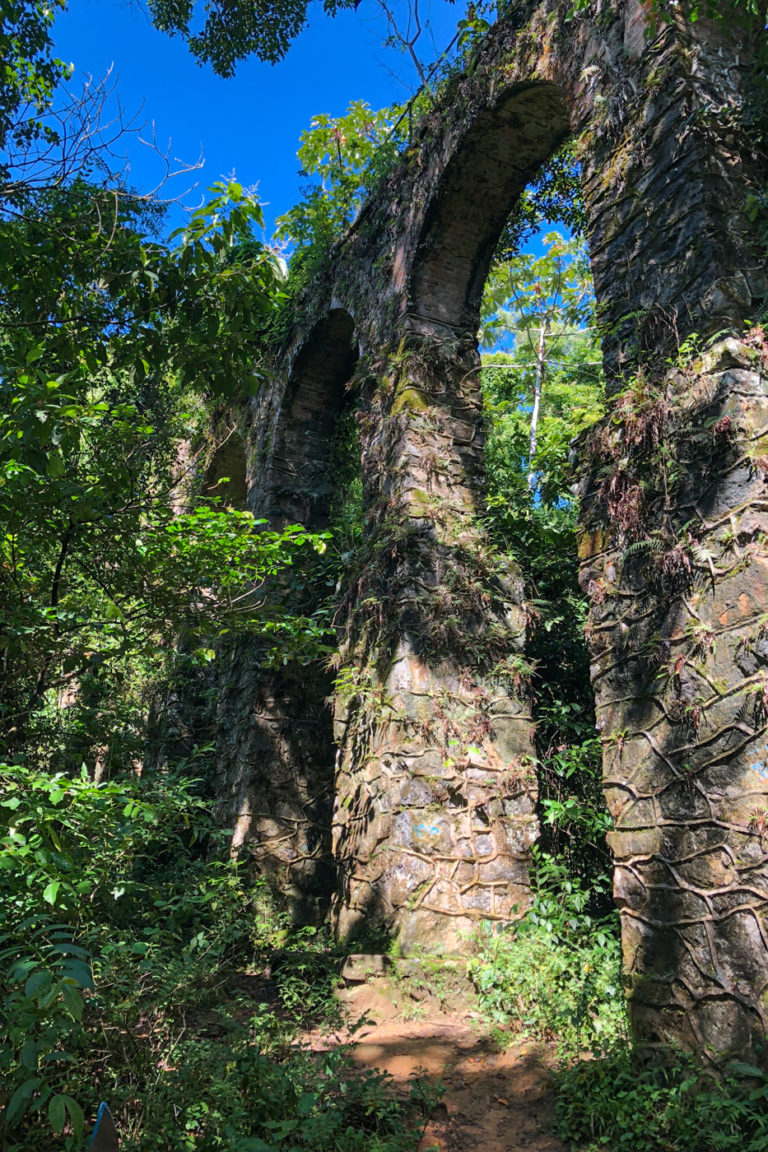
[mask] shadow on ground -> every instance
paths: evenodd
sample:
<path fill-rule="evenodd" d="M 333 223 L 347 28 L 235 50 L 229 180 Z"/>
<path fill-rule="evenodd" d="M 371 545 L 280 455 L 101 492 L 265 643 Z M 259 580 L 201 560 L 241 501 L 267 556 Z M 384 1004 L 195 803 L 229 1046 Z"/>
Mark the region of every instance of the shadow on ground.
<path fill-rule="evenodd" d="M 340 994 L 350 1013 L 354 1060 L 361 1068 L 382 1069 L 404 1086 L 417 1073 L 442 1084 L 445 1090 L 440 1102 L 433 1111 L 420 1146 L 422 1152 L 435 1148 L 442 1152 L 566 1152 L 566 1147 L 553 1133 L 555 1120 L 554 1097 L 550 1074 L 555 1064 L 554 1047 L 538 1042 L 520 1041 L 504 1047 L 489 1034 L 488 1027 L 471 1008 L 441 1004 L 431 999 L 415 1002 L 384 980 L 344 989 Z M 333 1038 L 318 1032 L 306 1037 L 313 1048 L 323 1048 L 351 1038 L 347 1030 Z"/>

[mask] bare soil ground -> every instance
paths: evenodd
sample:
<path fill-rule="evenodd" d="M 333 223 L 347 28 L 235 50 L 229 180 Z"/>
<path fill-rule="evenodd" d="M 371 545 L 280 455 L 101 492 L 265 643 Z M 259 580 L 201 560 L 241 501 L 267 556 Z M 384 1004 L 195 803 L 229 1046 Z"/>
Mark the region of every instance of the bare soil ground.
<path fill-rule="evenodd" d="M 566 1147 L 554 1134 L 554 1097 L 549 1075 L 555 1062 L 553 1049 L 545 1044 L 519 1040 L 506 1047 L 495 1041 L 475 1011 L 459 997 L 448 1006 L 426 995 L 416 1000 L 388 980 L 372 980 L 346 987 L 339 994 L 349 1010 L 350 1027 L 332 1038 L 321 1032 L 307 1034 L 306 1041 L 319 1050 L 352 1039 L 355 1059 L 361 1068 L 383 1069 L 404 1085 L 417 1072 L 443 1084 L 444 1092 L 428 1123 L 419 1149 L 423 1152 L 566 1152 Z"/>

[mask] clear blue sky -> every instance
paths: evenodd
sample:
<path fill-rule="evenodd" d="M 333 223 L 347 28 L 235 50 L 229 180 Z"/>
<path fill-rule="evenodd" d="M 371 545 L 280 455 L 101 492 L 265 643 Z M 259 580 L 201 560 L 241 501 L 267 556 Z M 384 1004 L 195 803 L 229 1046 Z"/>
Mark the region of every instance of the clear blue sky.
<path fill-rule="evenodd" d="M 69 10 L 57 19 L 53 32 L 58 55 L 75 65 L 77 79 L 88 73 L 99 79 L 113 65 L 117 94 L 127 117 L 135 116 L 148 136 L 154 120 L 157 143 L 165 151 L 170 138 L 172 155 L 190 163 L 202 152 L 206 166 L 191 178 L 201 187 L 187 199 L 199 201 L 203 187 L 234 171 L 239 181 L 248 188 L 258 184 L 269 231 L 275 218 L 299 199 L 301 183 L 296 155 L 300 135 L 317 113 L 342 114 L 352 99 L 364 99 L 375 109 L 406 98 L 409 91 L 391 74 L 392 70 L 412 82 L 405 59 L 380 47 L 386 30 L 372 0 L 363 0 L 357 12 L 344 12 L 333 19 L 324 16 L 318 4 L 310 5 L 308 26 L 281 63 L 272 67 L 252 59 L 240 64 L 236 77 L 225 81 L 194 61 L 181 40 L 155 31 L 143 10 L 130 0 L 69 0 Z M 162 165 L 134 136 L 125 138 L 133 185 L 146 190 L 158 181 Z M 432 0 L 435 40 L 441 49 L 451 40 L 457 20 L 464 16 L 464 5 Z M 181 193 L 189 180 L 176 183 L 175 192 Z M 433 51 L 425 42 L 424 54 L 431 62 Z M 181 224 L 181 215 L 174 212 L 173 226 Z"/>

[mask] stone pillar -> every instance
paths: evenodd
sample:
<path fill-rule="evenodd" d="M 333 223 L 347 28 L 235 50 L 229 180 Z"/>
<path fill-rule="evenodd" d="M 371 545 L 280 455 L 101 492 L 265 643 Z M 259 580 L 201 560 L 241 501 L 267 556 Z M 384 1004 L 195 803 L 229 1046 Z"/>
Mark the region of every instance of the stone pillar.
<path fill-rule="evenodd" d="M 320 661 L 306 666 L 294 662 L 277 669 L 265 665 L 263 645 L 258 638 L 241 637 L 232 644 L 219 645 L 215 792 L 220 823 L 233 828 L 233 849 L 244 852 L 256 872 L 267 877 L 297 924 L 319 924 L 326 918 L 336 879 L 331 850 L 334 757 L 332 714 L 333 673 Z M 328 528 L 334 480 L 331 467 L 332 445 L 358 355 L 352 319 L 343 309 L 332 309 L 306 335 L 293 356 L 280 365 L 271 384 L 255 402 L 250 430 L 249 509 L 276 530 L 298 522 L 314 532 Z M 293 611 L 311 613 L 328 590 L 324 582 L 318 594 L 308 579 L 304 588 L 287 590 L 280 581 L 264 595 L 279 595 Z"/>
<path fill-rule="evenodd" d="M 738 328 L 766 295 L 765 254 L 755 247 L 755 229 L 747 216 L 748 195 L 761 191 L 767 173 L 758 135 L 748 129 L 758 110 L 750 105 L 756 44 L 762 30 L 707 20 L 689 21 L 678 12 L 672 21 L 649 26 L 649 5 L 643 0 L 629 0 L 623 5 L 611 5 L 615 23 L 606 22 L 606 40 L 600 51 L 588 50 L 574 96 L 582 127 L 578 142 L 589 221 L 589 244 L 599 315 L 604 325 L 603 348 L 609 375 L 613 380 L 645 358 L 675 353 L 680 341 L 693 332 L 704 338 Z"/>
<path fill-rule="evenodd" d="M 364 472 L 370 508 L 366 551 L 351 590 L 352 602 L 337 691 L 336 736 L 339 747 L 333 837 L 339 880 L 334 922 L 341 938 L 384 932 L 405 952 L 450 953 L 467 949 L 466 933 L 481 919 L 510 920 L 523 912 L 529 900 L 528 854 L 537 833 L 534 755 L 522 649 L 525 627 L 520 576 L 509 560 L 494 553 L 479 523 L 482 483 L 482 434 L 475 344 L 446 348 L 436 341 L 414 339 L 382 363 L 386 371 L 364 417 Z"/>
<path fill-rule="evenodd" d="M 217 676 L 217 731 L 214 786 L 219 822 L 232 829 L 232 849 L 245 852 L 255 872 L 266 877 L 284 902 L 294 924 L 320 924 L 327 915 L 335 880 L 330 848 L 334 751 L 328 702 L 332 689 L 331 675 L 321 669 L 312 669 L 312 690 L 308 690 L 309 669 L 293 664 L 279 670 L 263 668 L 261 646 L 246 636 L 219 653 Z"/>
<path fill-rule="evenodd" d="M 603 735 L 606 795 L 616 826 L 609 839 L 616 858 L 615 895 L 621 914 L 624 959 L 637 1038 L 647 1043 L 671 1043 L 715 1058 L 748 1053 L 766 1035 L 768 974 L 768 400 L 765 385 L 768 350 L 761 328 L 743 340 L 727 339 L 653 387 L 637 383 L 616 400 L 613 415 L 591 433 L 583 448 L 592 468 L 583 498 L 582 581 L 592 600 L 589 628 L 598 723 Z"/>
<path fill-rule="evenodd" d="M 764 994 L 768 981 L 765 908 L 768 886 L 763 839 L 765 723 L 762 701 L 762 618 L 768 593 L 763 536 L 768 525 L 760 460 L 766 415 L 762 335 L 721 342 L 702 360 L 692 350 L 724 330 L 738 333 L 766 296 L 765 257 L 745 209 L 765 181 L 766 165 L 750 130 L 751 36 L 705 21 L 689 24 L 680 19 L 643 42 L 626 22 L 626 76 L 596 110 L 583 143 L 596 295 L 607 327 L 604 346 L 613 400 L 611 413 L 585 440 L 581 551 L 583 587 L 591 597 L 589 632 L 598 720 L 603 737 L 606 796 L 617 826 L 611 837 L 631 1011 L 638 1038 L 645 1043 L 673 1043 L 714 1058 L 747 1053 L 766 1030 Z"/>

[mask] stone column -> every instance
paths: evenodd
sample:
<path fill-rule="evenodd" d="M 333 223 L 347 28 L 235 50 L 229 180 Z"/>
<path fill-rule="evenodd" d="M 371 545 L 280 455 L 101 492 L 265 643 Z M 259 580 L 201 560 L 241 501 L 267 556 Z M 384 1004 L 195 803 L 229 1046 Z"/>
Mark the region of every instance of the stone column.
<path fill-rule="evenodd" d="M 291 662 L 277 669 L 264 663 L 264 645 L 256 638 L 241 637 L 232 644 L 219 644 L 215 791 L 220 822 L 233 828 L 233 849 L 244 852 L 256 872 L 267 877 L 296 924 L 319 924 L 326 918 L 335 881 L 331 850 L 334 756 L 332 713 L 333 674 L 321 660 L 308 665 Z M 248 506 L 258 519 L 266 519 L 273 530 L 299 523 L 316 532 L 328 528 L 334 481 L 330 452 L 358 355 L 352 318 L 341 309 L 331 309 L 298 342 L 298 347 L 279 364 L 272 381 L 254 404 L 251 419 Z M 318 598 L 329 594 L 324 582 L 318 591 L 309 578 L 304 588 L 287 590 L 281 580 L 264 597 L 279 595 L 294 611 L 312 614 Z"/>
<path fill-rule="evenodd" d="M 329 716 L 330 676 L 321 669 L 312 669 L 312 690 L 308 689 L 309 669 L 293 664 L 279 670 L 263 668 L 261 645 L 245 637 L 219 651 L 217 678 L 217 731 L 214 786 L 219 822 L 232 829 L 232 849 L 245 852 L 255 872 L 266 877 L 285 905 L 294 924 L 320 924 L 326 918 L 335 878 L 330 856 L 330 834 L 334 751 Z"/>
<path fill-rule="evenodd" d="M 748 196 L 762 190 L 767 173 L 759 132 L 750 133 L 750 125 L 760 110 L 751 104 L 757 39 L 763 34 L 760 28 L 703 20 L 691 22 L 678 13 L 672 21 L 649 26 L 648 4 L 641 0 L 627 0 L 623 17 L 619 5 L 602 51 L 586 55 L 587 66 L 573 89 L 582 129 L 578 141 L 589 220 L 589 245 L 600 318 L 604 324 L 603 349 L 609 375 L 615 379 L 647 357 L 674 355 L 681 340 L 693 332 L 704 338 L 738 328 L 766 295 L 765 253 L 755 246 L 756 234 L 748 215 Z"/>
<path fill-rule="evenodd" d="M 585 490 L 582 580 L 592 600 L 590 632 L 598 722 L 604 739 L 606 796 L 616 825 L 610 839 L 616 860 L 615 895 L 621 912 L 624 959 L 636 1032 L 645 1043 L 673 1043 L 716 1058 L 749 1052 L 765 1035 L 768 980 L 768 548 L 768 399 L 765 386 L 768 352 L 762 330 L 756 329 L 744 340 L 727 339 L 684 369 L 671 371 L 657 389 L 628 391 L 615 403 L 622 420 L 608 420 L 592 433 L 584 447 L 597 469 Z"/>
<path fill-rule="evenodd" d="M 763 337 L 757 329 L 745 340 L 721 340 L 704 359 L 694 349 L 726 332 L 738 333 L 766 298 L 765 255 L 748 215 L 749 199 L 764 187 L 767 164 L 751 129 L 750 78 L 755 36 L 706 21 L 663 25 L 649 41 L 636 36 L 637 19 L 626 23 L 624 78 L 616 76 L 607 100 L 597 104 L 583 143 L 596 294 L 606 327 L 604 347 L 613 401 L 609 415 L 583 443 L 582 581 L 591 599 L 589 631 L 598 719 L 603 738 L 606 796 L 617 826 L 610 839 L 616 860 L 615 893 L 621 914 L 624 961 L 636 1034 L 643 1043 L 673 1043 L 713 1058 L 748 1054 L 766 1031 L 764 995 L 768 982 L 764 813 L 766 806 L 763 620 L 768 594 L 764 537 L 768 524 L 762 463 L 766 418 Z"/>
<path fill-rule="evenodd" d="M 511 920 L 529 903 L 528 854 L 537 833 L 534 755 L 522 647 L 525 629 L 521 579 L 509 560 L 494 553 L 481 527 L 482 435 L 475 345 L 451 346 L 414 338 L 382 362 L 382 373 L 364 419 L 364 468 L 370 512 L 364 557 L 350 588 L 351 607 L 337 695 L 336 738 L 339 746 L 333 838 L 340 883 L 334 922 L 342 939 L 385 932 L 405 952 L 451 953 L 467 949 L 466 935 L 480 919 Z"/>

